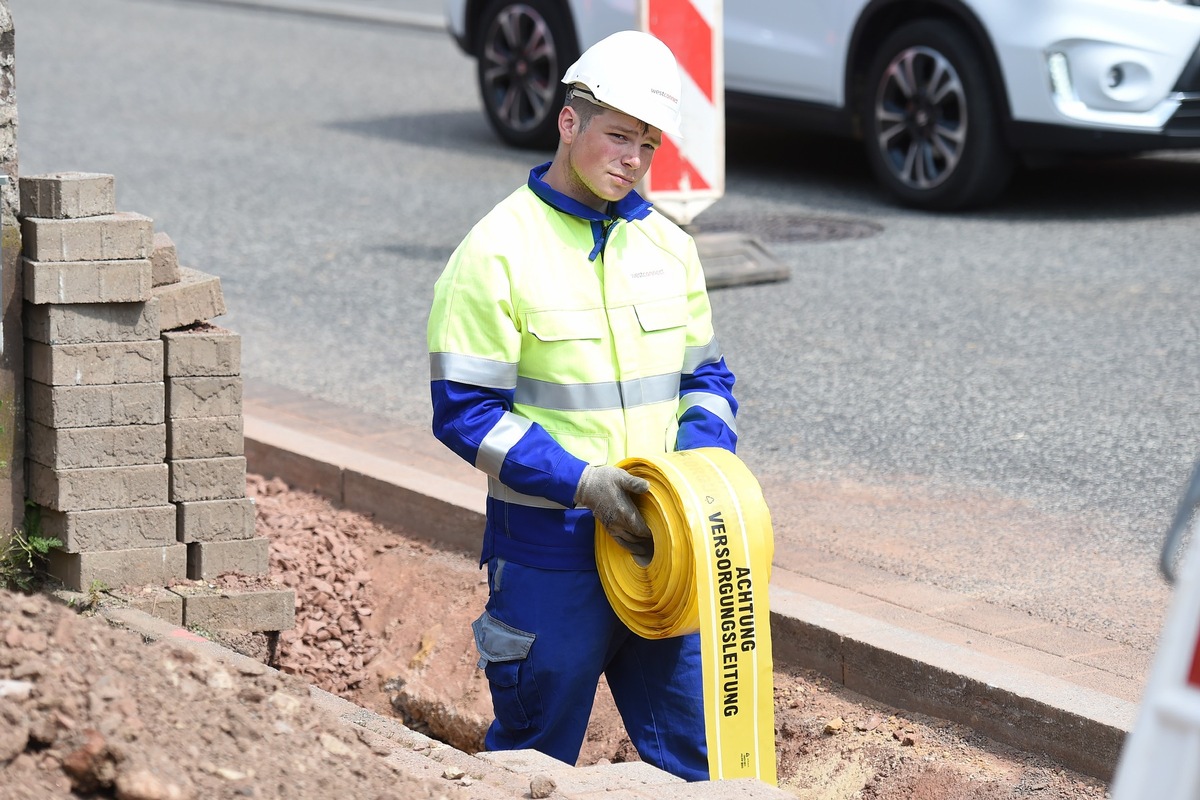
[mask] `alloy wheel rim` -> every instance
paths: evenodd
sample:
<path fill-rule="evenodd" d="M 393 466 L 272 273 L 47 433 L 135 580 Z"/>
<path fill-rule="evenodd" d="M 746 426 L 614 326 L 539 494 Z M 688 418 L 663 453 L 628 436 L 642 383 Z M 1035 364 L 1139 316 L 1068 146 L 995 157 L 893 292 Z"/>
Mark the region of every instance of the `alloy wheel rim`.
<path fill-rule="evenodd" d="M 936 51 L 926 47 L 910 47 L 898 54 L 885 70 L 877 96 L 875 108 L 877 148 L 892 175 L 907 187 L 919 190 L 929 190 L 941 185 L 953 174 L 961 159 L 966 140 L 968 119 L 965 90 L 956 69 L 950 61 Z"/>
<path fill-rule="evenodd" d="M 558 61 L 553 36 L 545 19 L 531 6 L 519 4 L 505 8 L 485 34 L 481 59 L 483 87 L 489 104 L 501 121 L 513 131 L 525 132 L 536 128 L 550 111 L 557 89 Z"/>

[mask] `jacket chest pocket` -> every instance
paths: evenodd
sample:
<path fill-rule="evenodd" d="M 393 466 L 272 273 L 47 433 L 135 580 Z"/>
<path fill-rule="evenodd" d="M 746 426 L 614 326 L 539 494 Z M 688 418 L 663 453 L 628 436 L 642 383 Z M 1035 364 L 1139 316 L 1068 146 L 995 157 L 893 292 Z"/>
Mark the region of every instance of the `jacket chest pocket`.
<path fill-rule="evenodd" d="M 531 312 L 525 318 L 525 335 L 522 345 L 521 374 L 543 380 L 561 383 L 587 382 L 605 379 L 611 361 L 609 344 L 611 337 L 607 315 L 603 308 L 576 310 L 546 310 Z"/>
<path fill-rule="evenodd" d="M 640 339 L 643 371 L 649 374 L 655 374 L 679 371 L 683 363 L 688 319 L 687 298 L 680 296 L 633 304 L 633 309 L 637 324 L 636 333 Z"/>

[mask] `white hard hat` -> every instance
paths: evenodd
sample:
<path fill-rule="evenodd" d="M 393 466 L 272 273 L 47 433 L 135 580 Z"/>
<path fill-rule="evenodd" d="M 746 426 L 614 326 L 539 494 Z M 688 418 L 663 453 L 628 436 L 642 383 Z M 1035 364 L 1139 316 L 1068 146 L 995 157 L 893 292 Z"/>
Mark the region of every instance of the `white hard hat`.
<path fill-rule="evenodd" d="M 634 30 L 616 32 L 590 47 L 567 70 L 561 82 L 586 89 L 597 102 L 627 114 L 676 138 L 680 135 L 680 115 L 681 77 L 675 57 L 664 43 L 650 34 Z"/>

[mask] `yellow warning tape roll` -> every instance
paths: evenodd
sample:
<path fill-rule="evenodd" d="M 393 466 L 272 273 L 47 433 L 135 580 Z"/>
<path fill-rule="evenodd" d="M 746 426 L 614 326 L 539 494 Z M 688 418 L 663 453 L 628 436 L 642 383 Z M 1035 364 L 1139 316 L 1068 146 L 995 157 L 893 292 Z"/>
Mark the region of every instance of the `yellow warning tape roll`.
<path fill-rule="evenodd" d="M 664 638 L 701 632 L 705 716 L 710 776 L 713 780 L 752 777 L 776 784 L 772 659 L 768 591 L 773 553 L 773 537 L 770 516 L 759 484 L 738 456 L 719 448 L 704 448 L 623 460 L 617 465 L 650 482 L 650 490 L 636 501 L 653 535 L 653 556 L 639 559 L 620 547 L 597 523 L 596 554 L 602 585 L 615 612 L 631 630 L 647 639 Z"/>

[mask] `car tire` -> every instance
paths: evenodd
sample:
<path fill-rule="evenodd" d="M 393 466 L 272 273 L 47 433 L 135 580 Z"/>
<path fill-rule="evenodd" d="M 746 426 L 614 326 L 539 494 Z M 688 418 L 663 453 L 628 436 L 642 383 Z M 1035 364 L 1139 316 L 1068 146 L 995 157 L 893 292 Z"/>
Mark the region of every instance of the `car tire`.
<path fill-rule="evenodd" d="M 905 205 L 931 210 L 958 210 L 980 205 L 995 199 L 1009 183 L 1016 162 L 1003 137 L 997 90 L 991 83 L 983 63 L 967 34 L 953 24 L 942 20 L 921 20 L 903 25 L 885 40 L 868 67 L 866 89 L 861 110 L 867 155 L 877 180 Z"/>
<path fill-rule="evenodd" d="M 478 84 L 487 118 L 499 137 L 511 145 L 525 148 L 552 149 L 558 142 L 557 119 L 565 98 L 566 86 L 560 82 L 566 68 L 578 58 L 578 45 L 567 14 L 562 5 L 551 0 L 492 0 L 481 16 L 474 49 Z"/>

